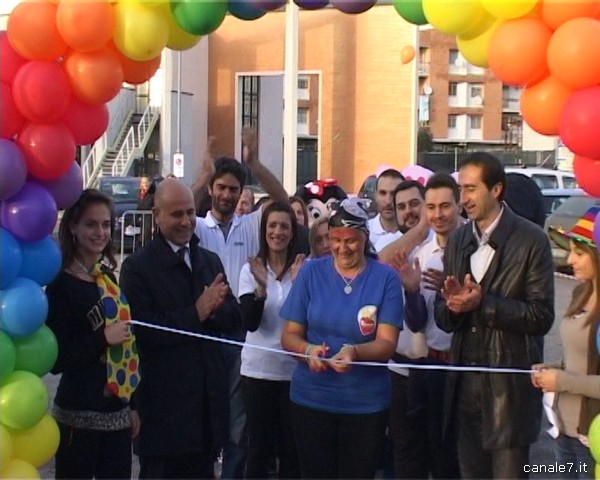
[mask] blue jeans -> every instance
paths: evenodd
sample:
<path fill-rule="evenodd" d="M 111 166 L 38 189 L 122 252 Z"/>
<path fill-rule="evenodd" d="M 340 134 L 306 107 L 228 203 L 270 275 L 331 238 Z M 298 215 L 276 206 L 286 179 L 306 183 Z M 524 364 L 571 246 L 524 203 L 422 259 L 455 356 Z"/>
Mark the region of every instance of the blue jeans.
<path fill-rule="evenodd" d="M 229 384 L 229 399 L 230 403 L 229 424 L 229 439 L 223 451 L 222 479 L 242 479 L 244 476 L 247 448 L 246 417 L 244 407 L 241 385 L 240 369 L 241 365 L 241 347 L 230 345 L 223 345 L 223 349 L 227 364 Z"/>
<path fill-rule="evenodd" d="M 556 459 L 559 465 L 564 466 L 568 470 L 560 474 L 559 478 L 568 479 L 593 479 L 594 475 L 595 463 L 588 447 L 584 445 L 576 438 L 570 437 L 560 433 L 556 443 Z"/>

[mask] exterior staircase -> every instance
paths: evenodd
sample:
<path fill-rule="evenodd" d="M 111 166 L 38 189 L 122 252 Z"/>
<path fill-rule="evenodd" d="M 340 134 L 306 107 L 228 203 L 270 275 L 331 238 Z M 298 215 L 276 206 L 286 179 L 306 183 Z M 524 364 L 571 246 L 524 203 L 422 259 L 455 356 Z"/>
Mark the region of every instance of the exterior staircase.
<path fill-rule="evenodd" d="M 121 130 L 111 146 L 106 132 L 96 143 L 82 164 L 82 171 L 84 188 L 96 187 L 100 176 L 127 176 L 135 160 L 144 156 L 144 150 L 160 117 L 160 108 L 149 105 L 143 114 L 135 114 L 132 109 L 125 116 Z"/>

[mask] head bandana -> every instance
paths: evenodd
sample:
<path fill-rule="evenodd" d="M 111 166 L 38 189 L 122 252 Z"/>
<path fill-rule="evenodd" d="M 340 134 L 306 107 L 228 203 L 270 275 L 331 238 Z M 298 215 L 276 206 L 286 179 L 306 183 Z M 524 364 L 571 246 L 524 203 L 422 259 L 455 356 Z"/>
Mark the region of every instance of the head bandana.
<path fill-rule="evenodd" d="M 345 198 L 340 202 L 334 202 L 330 204 L 329 228 L 343 227 L 354 228 L 362 231 L 369 235 L 368 224 L 369 219 L 367 209 L 364 200 L 357 197 Z"/>

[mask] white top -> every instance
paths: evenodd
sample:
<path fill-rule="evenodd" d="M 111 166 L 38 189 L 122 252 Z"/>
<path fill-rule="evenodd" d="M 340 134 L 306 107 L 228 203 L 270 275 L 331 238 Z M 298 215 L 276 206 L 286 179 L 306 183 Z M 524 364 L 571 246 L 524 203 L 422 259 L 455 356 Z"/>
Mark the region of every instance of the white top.
<path fill-rule="evenodd" d="M 399 333 L 396 349 L 396 353 L 414 359 L 422 357 L 421 353 L 422 347 L 419 342 L 424 341 L 422 334 L 413 332 L 405 326 Z M 415 258 L 423 247 L 430 242 L 434 235 L 434 231 L 430 229 L 428 236 L 424 241 L 412 250 L 408 260 L 410 262 L 414 262 Z M 409 370 L 404 368 L 394 367 L 394 361 L 389 361 L 390 365 L 389 369 L 396 373 L 406 376 L 409 376 Z"/>
<path fill-rule="evenodd" d="M 387 232 L 381 224 L 380 218 L 380 214 L 377 214 L 376 216 L 368 221 L 369 239 L 374 248 L 378 252 L 391 242 L 401 237 L 402 233 L 398 230 L 395 232 Z"/>
<path fill-rule="evenodd" d="M 241 216 L 234 215 L 232 221 L 233 222 L 226 241 L 217 221 L 209 210 L 205 218 L 197 217 L 195 233 L 200 238 L 200 246 L 217 254 L 220 258 L 232 292 L 238 298 L 238 286 L 241 268 L 247 262 L 248 257 L 257 255 L 259 248 L 260 225 L 262 208 L 249 214 Z"/>
<path fill-rule="evenodd" d="M 428 316 L 424 334 L 425 333 L 428 347 L 440 351 L 447 351 L 450 347 L 452 335 L 441 330 L 437 325 L 434 317 L 436 292 L 432 290 L 424 288 L 422 283 L 420 291 L 424 298 L 426 304 Z M 430 268 L 443 271 L 443 259 L 444 249 L 439 245 L 436 234 L 433 239 L 422 247 L 416 255 L 418 259 L 422 272 Z"/>
<path fill-rule="evenodd" d="M 504 209 L 503 207 L 496 218 L 480 236 L 475 222 L 472 222 L 473 233 L 478 241 L 479 245 L 478 249 L 471 255 L 470 260 L 471 271 L 474 279 L 477 283 L 480 283 L 488 269 L 495 254 L 495 249 L 490 246 L 488 242 L 491 235 L 498 225 Z M 462 282 L 464 279 L 458 279 Z"/>
<path fill-rule="evenodd" d="M 244 346 L 241 353 L 241 375 L 257 379 L 276 381 L 290 381 L 297 362 L 290 356 L 280 353 L 274 353 L 250 347 L 248 345 L 257 345 L 282 350 L 281 337 L 285 320 L 279 316 L 279 312 L 292 286 L 291 274 L 289 270 L 281 281 L 276 280 L 276 276 L 267 263 L 267 283 L 266 287 L 267 295 L 259 328 L 254 332 L 247 332 Z M 242 268 L 239 278 L 239 296 L 255 292 L 255 281 L 247 262 Z"/>

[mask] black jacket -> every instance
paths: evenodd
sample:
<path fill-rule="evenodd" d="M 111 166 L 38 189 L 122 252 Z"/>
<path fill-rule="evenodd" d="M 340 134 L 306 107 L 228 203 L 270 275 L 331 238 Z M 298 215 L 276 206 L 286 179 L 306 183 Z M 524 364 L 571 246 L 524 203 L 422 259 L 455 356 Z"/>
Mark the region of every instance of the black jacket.
<path fill-rule="evenodd" d="M 220 345 L 216 342 L 136 325 L 135 330 L 140 357 L 140 371 L 142 379 L 135 396 L 135 403 L 141 419 L 139 449 L 140 455 L 174 455 L 204 452 L 213 454 L 226 442 L 228 419 L 228 396 L 227 375 Z M 215 336 L 238 329 L 241 323 L 241 313 L 235 297 L 230 293 L 225 302 L 210 320 L 200 324 L 194 305 L 195 301 L 220 271 L 224 274 L 223 266 L 217 255 L 198 246 L 198 238 L 194 236 L 190 243 L 191 271 L 159 233 L 149 244 L 126 259 L 121 269 L 120 284 L 130 303 L 133 319 L 157 325 Z"/>
<path fill-rule="evenodd" d="M 543 362 L 543 337 L 551 328 L 554 318 L 554 289 L 553 264 L 548 237 L 538 226 L 516 215 L 504 204 L 504 211 L 497 227 L 491 235 L 489 243 L 496 251 L 489 267 L 481 282 L 483 296 L 479 311 L 456 315 L 450 311 L 441 295 L 436 298 L 435 319 L 439 327 L 447 332 L 454 332 L 451 347 L 451 363 L 460 364 L 463 345 L 475 328 L 481 340 L 479 352 L 482 364 L 493 367 L 511 367 L 529 369 L 533 364 Z M 482 408 L 482 436 L 484 449 L 519 447 L 535 442 L 540 430 L 542 406 L 541 391 L 533 387 L 528 374 L 500 374 L 483 374 Z M 444 276 L 453 275 L 462 282 L 466 274 L 470 272 L 470 257 L 478 247 L 471 223 L 467 223 L 451 236 L 444 253 Z M 445 415 L 447 428 L 452 414 L 458 373 L 452 372 L 448 374 Z"/>

